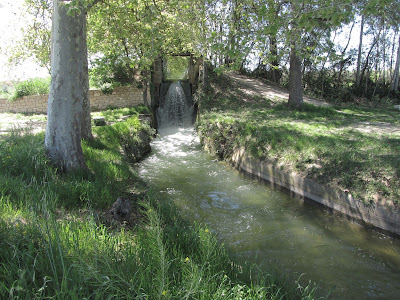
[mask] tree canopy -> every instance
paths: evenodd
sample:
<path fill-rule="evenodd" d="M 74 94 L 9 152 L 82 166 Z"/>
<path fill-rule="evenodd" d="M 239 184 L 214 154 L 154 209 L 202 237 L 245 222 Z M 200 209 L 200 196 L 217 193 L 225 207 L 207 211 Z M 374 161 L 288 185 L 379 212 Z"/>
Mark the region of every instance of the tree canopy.
<path fill-rule="evenodd" d="M 147 81 L 152 63 L 157 57 L 186 52 L 207 59 L 212 65 L 220 70 L 231 68 L 255 72 L 260 76 L 284 85 L 289 83 L 290 57 L 298 59 L 302 87 L 309 93 L 337 100 L 350 101 L 356 96 L 370 99 L 391 96 L 398 97 L 400 42 L 399 26 L 400 22 L 400 1 L 379 0 L 348 0 L 332 1 L 310 0 L 283 1 L 261 0 L 168 0 L 93 0 L 79 1 L 67 1 L 71 11 L 83 4 L 87 10 L 89 63 L 94 83 L 98 85 L 111 80 L 125 84 L 134 82 L 135 71 L 141 71 Z M 16 49 L 14 57 L 18 59 L 30 54 L 43 66 L 50 68 L 50 28 L 51 0 L 26 0 L 26 4 L 35 21 L 24 32 L 24 39 Z"/>
<path fill-rule="evenodd" d="M 108 79 L 116 73 L 125 75 L 125 81 L 133 81 L 133 70 L 148 71 L 156 58 L 167 54 L 189 52 L 196 56 L 206 58 L 218 69 L 228 68 L 254 70 L 267 79 L 287 85 L 289 79 L 290 51 L 294 46 L 301 67 L 302 84 L 308 92 L 325 97 L 332 97 L 332 91 L 343 90 L 355 85 L 352 93 L 369 98 L 376 95 L 383 97 L 389 90 L 398 91 L 398 72 L 397 55 L 399 47 L 400 1 L 379 0 L 348 0 L 332 1 L 310 0 L 277 1 L 267 0 L 168 0 L 93 0 L 79 1 L 67 1 L 71 11 L 84 3 L 87 9 L 88 29 L 88 46 L 91 69 L 98 71 L 93 73 Z M 25 0 L 29 13 L 35 16 L 34 23 L 26 29 L 23 41 L 15 52 L 15 57 L 22 57 L 29 53 L 41 64 L 49 67 L 50 39 L 50 19 L 51 0 Z"/>

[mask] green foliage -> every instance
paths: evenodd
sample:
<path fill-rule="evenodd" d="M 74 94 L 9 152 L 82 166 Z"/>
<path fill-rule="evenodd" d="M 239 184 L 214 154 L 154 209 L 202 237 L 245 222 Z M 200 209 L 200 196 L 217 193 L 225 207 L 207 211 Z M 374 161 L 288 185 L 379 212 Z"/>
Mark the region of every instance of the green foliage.
<path fill-rule="evenodd" d="M 133 84 L 134 80 L 133 75 L 133 71 L 127 63 L 117 55 L 114 52 L 113 54 L 92 60 L 90 65 L 89 74 L 90 87 L 101 88 L 105 84 L 111 84 L 115 87 Z"/>
<path fill-rule="evenodd" d="M 101 57 L 105 54 L 104 59 L 110 59 L 116 62 L 113 66 L 133 69 L 146 70 L 149 68 L 155 58 L 159 55 L 160 51 L 162 35 L 160 31 L 163 24 L 159 10 L 165 5 L 159 1 L 153 2 L 149 1 L 131 2 L 128 3 L 123 0 L 113 0 L 98 6 L 94 10 L 90 10 L 88 16 L 88 24 L 89 32 L 88 47 L 90 52 L 94 54 L 100 53 Z M 119 9 L 124 6 L 126 9 Z M 103 64 L 105 68 L 108 64 Z"/>
<path fill-rule="evenodd" d="M 342 103 L 356 103 L 361 101 L 365 104 L 373 106 L 380 106 L 384 105 L 391 106 L 399 102 L 400 98 L 390 92 L 390 84 L 379 79 L 372 79 L 362 81 L 359 87 L 356 87 L 353 83 L 355 76 L 352 72 L 346 72 L 344 73 L 340 82 L 338 82 L 338 77 L 335 72 L 321 71 L 320 72 L 315 68 L 305 73 L 303 80 L 306 87 L 305 92 L 311 95 L 337 104 Z"/>
<path fill-rule="evenodd" d="M 10 97 L 9 86 L 3 85 L 0 90 L 0 98 L 4 98 L 5 99 Z"/>
<path fill-rule="evenodd" d="M 259 76 L 287 85 L 287 66 L 289 50 L 295 44 L 297 54 L 303 62 L 305 92 L 337 102 L 356 101 L 359 97 L 375 100 L 391 97 L 400 102 L 398 94 L 391 85 L 395 79 L 393 69 L 395 65 L 399 18 L 399 2 L 370 0 L 356 3 L 349 0 L 331 1 L 307 0 L 300 3 L 293 1 L 276 2 L 268 0 L 256 1 L 210 1 L 198 0 L 166 1 L 140 1 L 110 0 L 101 4 L 91 1 L 71 1 L 68 5 L 72 14 L 83 9 L 88 11 L 88 49 L 92 58 L 90 86 L 100 87 L 105 83 L 111 83 L 115 86 L 134 83 L 136 72 L 142 74 L 143 85 L 149 78 L 149 71 L 155 59 L 165 55 L 190 52 L 197 57 L 206 57 L 221 70 L 232 68 L 242 70 L 254 64 L 254 59 L 259 58 L 257 70 Z M 51 1 L 27 0 L 27 10 L 34 20 L 24 31 L 23 41 L 13 51 L 13 61 L 20 62 L 31 55 L 42 65 L 49 67 L 50 53 Z M 366 54 L 362 63 L 361 87 L 353 88 L 355 75 L 350 71 L 356 62 L 357 50 L 344 44 L 342 31 L 346 32 L 346 26 L 357 28 L 357 20 L 361 15 L 365 16 L 365 36 L 374 41 L 370 46 L 365 43 L 361 50 Z M 353 39 L 355 29 L 349 37 Z M 371 47 L 369 53 L 365 47 Z"/>
<path fill-rule="evenodd" d="M 13 101 L 24 96 L 33 95 L 49 94 L 50 81 L 50 77 L 48 78 L 36 78 L 27 80 L 20 83 L 15 86 L 14 91 L 11 95 L 9 99 Z"/>
<path fill-rule="evenodd" d="M 150 110 L 147 106 L 143 105 L 139 105 L 139 106 L 127 108 L 111 108 L 107 110 L 97 112 L 93 112 L 92 115 L 93 117 L 98 116 L 102 116 L 104 117 L 106 122 L 115 122 L 120 121 L 122 117 L 127 116 L 142 114 L 150 114 Z"/>
<path fill-rule="evenodd" d="M 164 79 L 166 80 L 175 81 L 180 80 L 184 80 L 188 79 L 188 77 L 189 57 L 171 56 L 168 57 L 163 59 L 163 69 Z"/>
<path fill-rule="evenodd" d="M 111 83 L 106 83 L 102 84 L 100 88 L 103 93 L 106 94 L 112 94 L 112 93 L 114 89 L 113 84 Z"/>
<path fill-rule="evenodd" d="M 51 26 L 52 5 L 52 1 L 46 0 L 25 0 L 23 12 L 29 14 L 29 19 L 33 21 L 28 23 L 21 29 L 22 33 L 22 37 L 11 50 L 11 55 L 10 60 L 16 64 L 23 63 L 24 60 L 28 58 L 33 58 L 36 63 L 50 71 Z"/>

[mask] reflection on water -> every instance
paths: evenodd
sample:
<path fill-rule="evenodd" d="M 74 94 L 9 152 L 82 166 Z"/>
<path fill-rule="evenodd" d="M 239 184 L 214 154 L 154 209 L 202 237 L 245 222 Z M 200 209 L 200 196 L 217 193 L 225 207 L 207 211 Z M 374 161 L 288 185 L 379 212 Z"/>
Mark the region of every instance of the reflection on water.
<path fill-rule="evenodd" d="M 230 167 L 201 151 L 198 139 L 191 128 L 187 129 L 165 129 L 152 144 L 153 154 L 140 165 L 140 175 L 151 182 L 155 188 L 173 198 L 182 215 L 187 219 L 207 224 L 236 255 L 261 266 L 274 265 L 294 278 L 301 276 L 304 281 L 313 280 L 327 290 L 335 286 L 334 296 L 341 299 L 395 299 L 400 297 L 400 243 L 382 235 L 367 230 L 357 225 L 290 197 L 286 194 L 268 187 L 241 175 Z"/>

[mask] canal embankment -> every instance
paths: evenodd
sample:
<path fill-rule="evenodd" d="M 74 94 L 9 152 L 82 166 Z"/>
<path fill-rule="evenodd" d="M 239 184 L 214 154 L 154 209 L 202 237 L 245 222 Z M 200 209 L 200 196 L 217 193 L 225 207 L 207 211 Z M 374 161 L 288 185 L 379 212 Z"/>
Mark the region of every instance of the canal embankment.
<path fill-rule="evenodd" d="M 237 169 L 287 190 L 301 199 L 311 200 L 362 224 L 382 230 L 391 235 L 400 235 L 399 217 L 400 185 L 400 132 L 398 112 L 381 106 L 373 107 L 341 105 L 320 105 L 306 103 L 300 111 L 287 108 L 285 99 L 260 92 L 264 90 L 268 92 L 269 87 L 259 82 L 254 89 L 250 89 L 251 79 L 246 80 L 245 85 L 241 85 L 226 76 L 214 77 L 211 88 L 200 96 L 200 116 L 197 127 L 202 143 L 206 150 L 233 164 Z"/>

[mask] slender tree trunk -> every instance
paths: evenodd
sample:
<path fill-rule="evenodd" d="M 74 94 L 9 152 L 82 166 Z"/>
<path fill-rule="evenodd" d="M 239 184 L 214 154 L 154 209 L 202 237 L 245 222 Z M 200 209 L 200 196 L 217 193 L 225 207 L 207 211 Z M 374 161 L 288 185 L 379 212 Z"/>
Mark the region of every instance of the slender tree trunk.
<path fill-rule="evenodd" d="M 302 73 L 301 62 L 296 51 L 296 46 L 295 44 L 291 46 L 290 59 L 290 63 L 289 86 L 289 99 L 288 104 L 292 107 L 297 109 L 301 107 L 303 103 L 303 94 L 302 77 Z"/>
<path fill-rule="evenodd" d="M 340 86 L 343 69 L 345 65 L 346 60 L 345 59 L 341 59 L 343 60 L 340 63 L 340 68 L 338 73 L 337 88 L 341 87 Z M 343 58 L 346 52 L 351 40 L 351 36 L 355 23 L 354 21 L 350 30 L 348 40 L 346 45 L 341 54 L 342 58 Z"/>
<path fill-rule="evenodd" d="M 142 74 L 143 80 L 142 78 L 143 86 L 143 102 L 145 106 L 149 106 L 148 101 L 148 90 L 149 82 L 150 72 L 148 70 L 144 70 L 143 72 L 142 70 Z"/>
<path fill-rule="evenodd" d="M 84 133 L 88 136 L 89 130 L 86 125 L 88 114 L 88 78 L 87 61 L 86 28 L 86 18 L 83 8 L 79 14 L 73 15 L 68 15 L 68 11 L 61 0 L 55 0 L 53 8 L 51 71 L 51 83 L 48 104 L 48 119 L 45 138 L 45 148 L 51 160 L 63 170 L 69 170 L 86 167 L 81 145 L 81 139 Z"/>
<path fill-rule="evenodd" d="M 281 72 L 279 69 L 278 51 L 277 44 L 277 40 L 276 35 L 272 35 L 269 37 L 270 47 L 270 51 L 272 59 L 271 64 L 270 79 L 274 82 L 279 83 L 281 78 Z"/>
<path fill-rule="evenodd" d="M 381 31 L 379 31 L 377 35 L 378 36 L 375 36 L 372 44 L 370 50 L 369 50 L 365 60 L 365 63 L 361 72 L 360 79 L 364 78 L 365 71 L 366 71 L 368 67 L 369 70 L 369 59 L 372 52 L 372 51 L 379 40 L 380 39 L 380 35 Z"/>
<path fill-rule="evenodd" d="M 130 59 L 130 51 L 129 51 L 127 43 L 125 38 L 121 39 L 121 41 L 124 48 L 125 56 L 128 62 Z M 128 63 L 128 72 L 129 80 L 132 84 L 135 80 L 135 71 Z M 135 48 L 140 51 L 141 55 L 143 55 L 140 49 Z"/>
<path fill-rule="evenodd" d="M 270 74 L 269 79 L 273 81 L 274 82 L 279 83 L 282 75 L 282 73 L 279 67 L 278 48 L 277 33 L 275 32 L 276 33 L 271 33 L 269 37 L 269 45 L 271 58 L 270 67 Z M 276 19 L 280 18 L 279 17 L 279 13 L 281 9 L 281 4 L 276 3 L 276 1 L 269 1 L 269 5 L 272 12 Z"/>
<path fill-rule="evenodd" d="M 391 44 L 392 45 L 390 61 L 389 70 L 390 81 L 393 82 L 393 64 L 395 48 L 397 33 L 396 31 L 394 37 L 393 35 L 393 40 Z M 400 36 L 399 37 L 400 39 Z"/>
<path fill-rule="evenodd" d="M 359 87 L 361 82 L 360 72 L 361 66 L 362 47 L 363 43 L 363 39 L 364 23 L 364 17 L 362 14 L 360 33 L 360 39 L 358 53 L 357 65 L 356 78 L 356 86 Z"/>
<path fill-rule="evenodd" d="M 203 65 L 202 78 L 203 87 L 206 91 L 209 87 L 208 72 L 208 68 L 206 60 L 203 60 L 202 65 Z"/>
<path fill-rule="evenodd" d="M 383 60 L 382 77 L 383 84 L 385 87 L 386 83 L 386 41 L 387 31 L 385 27 L 383 37 L 384 35 L 382 48 L 383 54 Z"/>
<path fill-rule="evenodd" d="M 400 59 L 400 35 L 399 38 L 397 53 L 397 56 L 394 73 L 391 87 L 391 91 L 395 91 L 399 89 L 399 77 Z"/>

